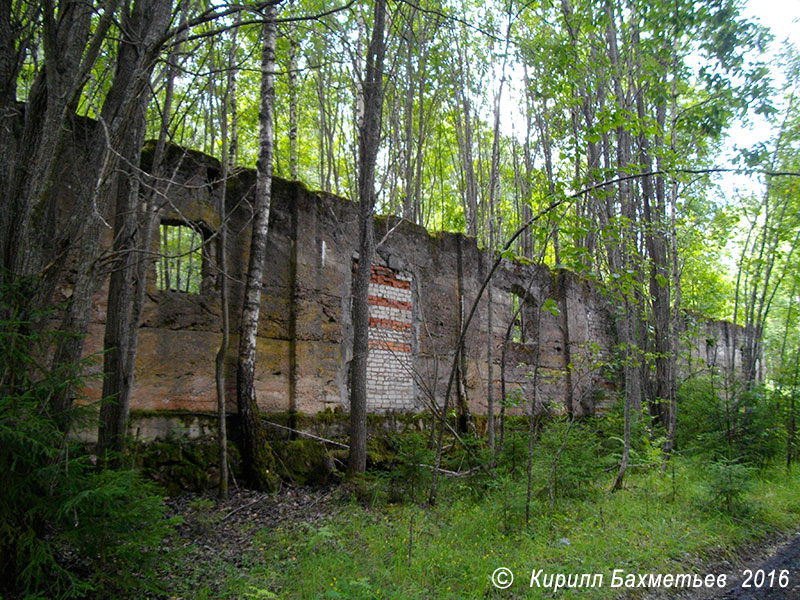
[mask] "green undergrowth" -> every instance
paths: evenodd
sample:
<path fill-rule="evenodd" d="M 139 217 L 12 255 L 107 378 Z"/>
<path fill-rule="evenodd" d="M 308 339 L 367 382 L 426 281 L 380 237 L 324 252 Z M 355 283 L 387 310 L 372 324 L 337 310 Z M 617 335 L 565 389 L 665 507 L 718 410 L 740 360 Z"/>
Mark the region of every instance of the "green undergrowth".
<path fill-rule="evenodd" d="M 227 587 L 232 597 L 303 598 L 313 599 L 408 598 L 552 597 L 552 590 L 529 588 L 532 570 L 543 569 L 543 573 L 603 573 L 603 587 L 559 590 L 558 598 L 610 598 L 621 591 L 609 588 L 613 569 L 623 569 L 627 573 L 706 573 L 703 566 L 731 556 L 736 546 L 766 538 L 800 524 L 800 480 L 777 468 L 757 475 L 734 513 L 714 501 L 703 464 L 676 458 L 674 468 L 662 475 L 657 468 L 629 475 L 625 490 L 610 494 L 612 474 L 599 474 L 582 494 L 558 497 L 551 513 L 549 497 L 534 495 L 530 524 L 525 522 L 525 479 L 506 474 L 481 484 L 482 493 L 477 495 L 460 481 L 448 481 L 435 508 L 412 502 L 371 505 L 353 498 L 336 517 L 313 524 L 293 523 L 259 532 L 246 572 L 229 575 Z M 501 566 L 515 573 L 514 585 L 503 591 L 493 588 L 490 575 Z"/>

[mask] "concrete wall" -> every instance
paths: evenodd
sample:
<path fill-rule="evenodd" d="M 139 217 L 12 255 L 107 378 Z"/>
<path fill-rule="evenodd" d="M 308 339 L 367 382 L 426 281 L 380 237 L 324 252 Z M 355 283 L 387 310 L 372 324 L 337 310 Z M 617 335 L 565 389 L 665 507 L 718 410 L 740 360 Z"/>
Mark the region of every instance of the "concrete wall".
<path fill-rule="evenodd" d="M 312 414 L 328 409 L 348 409 L 347 377 L 351 356 L 350 288 L 357 245 L 357 208 L 349 201 L 276 178 L 273 183 L 268 251 L 257 346 L 256 390 L 261 409 Z M 493 329 L 488 331 L 488 302 L 484 293 L 466 339 L 464 390 L 471 412 L 486 413 L 489 384 L 499 404 L 502 348 L 515 302 L 522 302 L 523 337 L 506 345 L 506 390 L 529 403 L 535 394 L 538 410 L 572 411 L 579 415 L 600 413 L 613 400 L 612 370 L 609 366 L 617 336 L 610 306 L 598 287 L 572 273 L 503 259 L 493 279 Z M 375 220 L 377 246 L 370 287 L 370 357 L 368 365 L 368 409 L 373 412 L 416 411 L 443 401 L 462 316 L 472 304 L 495 256 L 479 250 L 474 239 L 456 233 L 431 233 L 397 217 L 379 217 Z M 168 222 L 189 221 L 200 225 L 206 233 L 200 294 L 158 290 L 154 267 L 150 272 L 147 304 L 140 332 L 132 410 L 216 411 L 214 360 L 220 340 L 220 280 L 216 232 L 220 221 L 215 207 L 222 188 L 217 160 L 171 146 L 169 160 L 177 183 L 170 186 L 160 217 Z M 243 169 L 225 183 L 229 216 L 228 273 L 231 283 L 231 331 L 236 332 L 247 263 L 255 172 Z M 723 324 L 708 324 L 702 345 L 695 338 L 689 361 L 707 360 L 705 338 L 714 339 L 717 355 L 733 352 Z M 106 288 L 99 290 L 86 352 L 101 350 Z M 227 360 L 226 383 L 229 410 L 235 413 L 235 359 L 238 341 L 234 334 Z M 494 380 L 488 382 L 488 343 L 493 346 Z M 533 364 L 540 363 L 535 390 Z M 99 382 L 89 393 L 99 394 Z"/>

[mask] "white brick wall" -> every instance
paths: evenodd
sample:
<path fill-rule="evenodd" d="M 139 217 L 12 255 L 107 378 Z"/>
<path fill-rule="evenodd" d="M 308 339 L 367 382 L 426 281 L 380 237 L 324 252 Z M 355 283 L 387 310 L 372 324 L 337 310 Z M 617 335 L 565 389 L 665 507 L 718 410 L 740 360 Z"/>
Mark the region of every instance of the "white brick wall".
<path fill-rule="evenodd" d="M 384 267 L 373 267 L 372 281 L 369 287 L 370 305 L 369 354 L 367 364 L 367 400 L 368 410 L 378 412 L 415 409 L 414 386 L 411 369 L 413 364 L 412 347 L 412 295 L 410 287 L 411 276 L 393 273 Z"/>

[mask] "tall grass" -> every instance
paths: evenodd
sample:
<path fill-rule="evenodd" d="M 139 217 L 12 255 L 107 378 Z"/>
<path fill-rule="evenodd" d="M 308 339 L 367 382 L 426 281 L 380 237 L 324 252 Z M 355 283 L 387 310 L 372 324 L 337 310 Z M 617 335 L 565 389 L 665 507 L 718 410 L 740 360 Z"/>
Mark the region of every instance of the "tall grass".
<path fill-rule="evenodd" d="M 602 475 L 588 483 L 593 493 L 560 499 L 555 512 L 549 517 L 549 500 L 537 496 L 529 525 L 524 522 L 525 482 L 503 476 L 480 498 L 451 489 L 441 504 L 432 508 L 406 504 L 367 506 L 354 501 L 334 519 L 315 525 L 293 525 L 260 532 L 253 566 L 243 584 L 254 594 L 259 590 L 283 598 L 419 598 L 544 597 L 551 591 L 529 587 L 532 570 L 543 569 L 544 573 L 603 573 L 604 587 L 561 590 L 559 598 L 607 598 L 620 591 L 609 588 L 613 569 L 623 569 L 627 573 L 694 573 L 705 560 L 722 558 L 738 544 L 800 524 L 800 484 L 797 477 L 775 469 L 762 473 L 742 499 L 747 509 L 732 515 L 710 502 L 703 464 L 677 458 L 674 469 L 663 475 L 656 470 L 632 474 L 626 490 L 610 494 L 611 475 Z M 495 590 L 489 577 L 499 567 L 510 568 L 516 580 L 507 591 Z"/>

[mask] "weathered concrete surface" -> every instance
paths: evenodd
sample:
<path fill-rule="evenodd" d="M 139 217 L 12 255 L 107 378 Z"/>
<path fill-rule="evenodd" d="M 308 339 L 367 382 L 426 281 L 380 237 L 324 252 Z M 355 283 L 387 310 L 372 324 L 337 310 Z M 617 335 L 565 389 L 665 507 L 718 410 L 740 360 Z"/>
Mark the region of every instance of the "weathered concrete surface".
<path fill-rule="evenodd" d="M 348 201 L 275 178 L 257 348 L 256 390 L 259 404 L 265 411 L 313 414 L 330 409 L 348 409 L 347 377 L 351 355 L 350 287 L 357 242 L 357 206 Z M 536 394 L 537 410 L 594 414 L 608 407 L 613 397 L 613 350 L 617 339 L 610 305 L 597 286 L 572 273 L 504 260 L 493 278 L 493 331 L 487 331 L 488 301 L 483 297 L 465 340 L 467 370 L 464 379 L 470 411 L 486 413 L 488 385 L 492 385 L 497 403 L 501 394 L 501 356 L 515 297 L 522 303 L 526 337 L 506 345 L 506 391 L 520 390 L 527 406 Z M 235 334 L 247 264 L 255 176 L 253 170 L 238 171 L 225 183 L 218 181 L 219 165 L 214 158 L 170 147 L 173 180 L 160 213 L 163 223 L 191 222 L 202 229 L 207 239 L 203 252 L 203 281 L 198 294 L 157 290 L 155 268 L 150 269 L 147 300 L 140 334 L 132 410 L 215 412 L 214 358 L 220 341 L 220 269 L 217 263 L 217 198 L 225 184 L 229 217 L 228 274 L 231 284 L 231 328 Z M 476 240 L 454 233 L 432 233 L 396 217 L 377 217 L 376 240 L 385 239 L 374 256 L 375 280 L 371 297 L 374 341 L 382 336 L 391 343 L 374 356 L 369 409 L 373 412 L 422 410 L 435 400 L 441 407 L 460 327 L 459 292 L 463 294 L 464 312 L 470 308 L 494 258 L 477 247 Z M 690 369 L 732 356 L 733 337 L 730 325 L 698 320 L 688 338 L 687 364 Z M 86 347 L 88 354 L 102 349 L 105 287 L 98 294 Z M 226 384 L 229 411 L 235 411 L 235 360 L 237 340 L 234 334 L 227 359 Z M 488 343 L 493 345 L 494 381 L 487 381 Z M 99 395 L 99 384 L 89 384 L 89 396 Z M 539 365 L 537 390 L 533 384 L 537 356 Z M 158 240 L 153 241 L 152 252 L 159 252 Z"/>

